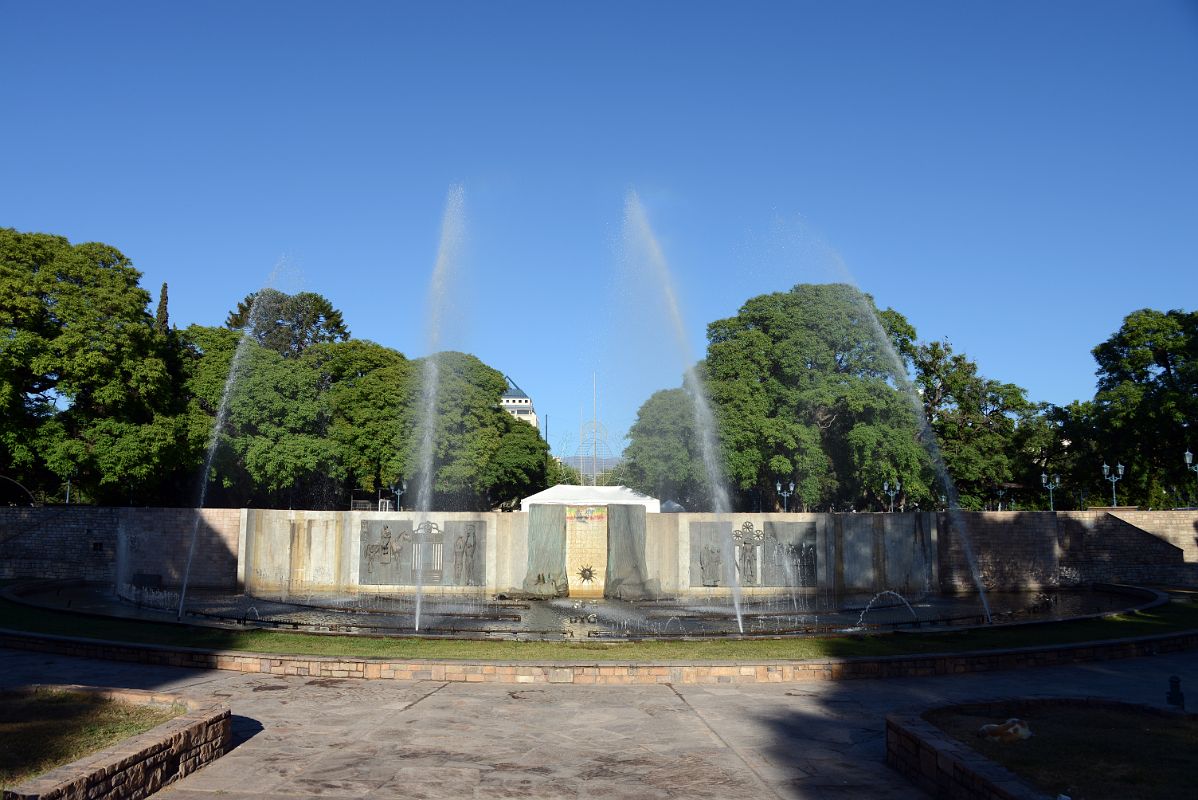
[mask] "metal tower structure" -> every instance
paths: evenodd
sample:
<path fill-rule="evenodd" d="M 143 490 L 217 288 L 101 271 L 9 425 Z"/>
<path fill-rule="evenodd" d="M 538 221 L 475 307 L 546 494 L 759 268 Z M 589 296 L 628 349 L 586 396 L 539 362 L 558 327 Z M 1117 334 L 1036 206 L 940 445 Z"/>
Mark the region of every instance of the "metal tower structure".
<path fill-rule="evenodd" d="M 578 448 L 573 458 L 566 461 L 580 471 L 583 484 L 592 486 L 607 485 L 609 474 L 619 460 L 609 447 L 607 429 L 599 419 L 598 408 L 597 378 L 593 374 L 593 411 L 591 421 L 586 421 L 583 416 L 583 410 L 580 406 L 580 419 Z"/>

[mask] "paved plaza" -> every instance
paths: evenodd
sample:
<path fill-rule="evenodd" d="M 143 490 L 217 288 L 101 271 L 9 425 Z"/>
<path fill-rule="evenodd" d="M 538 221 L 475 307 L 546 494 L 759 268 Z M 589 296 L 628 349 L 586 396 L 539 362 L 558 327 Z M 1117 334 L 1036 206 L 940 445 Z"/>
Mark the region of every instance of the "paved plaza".
<path fill-rule="evenodd" d="M 884 714 L 956 701 L 1007 696 L 1096 696 L 1161 705 L 1170 675 L 1181 675 L 1183 688 L 1198 688 L 1198 653 L 956 677 L 736 686 L 538 686 L 297 678 L 160 668 L 0 649 L 0 688 L 47 682 L 175 691 L 194 699 L 228 702 L 234 716 L 235 747 L 229 754 L 156 795 L 171 800 L 340 798 L 918 798 L 926 796 L 884 765 Z"/>

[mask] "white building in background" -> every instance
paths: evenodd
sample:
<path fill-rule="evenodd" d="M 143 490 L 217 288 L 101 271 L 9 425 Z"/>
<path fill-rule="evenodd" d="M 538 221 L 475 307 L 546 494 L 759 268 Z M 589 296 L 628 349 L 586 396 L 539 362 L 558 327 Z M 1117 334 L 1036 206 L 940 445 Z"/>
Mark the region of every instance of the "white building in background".
<path fill-rule="evenodd" d="M 510 377 L 505 376 L 509 384 L 508 388 L 501 397 L 500 402 L 501 407 L 515 418 L 528 423 L 539 429 L 538 419 L 531 398 L 513 382 Z"/>

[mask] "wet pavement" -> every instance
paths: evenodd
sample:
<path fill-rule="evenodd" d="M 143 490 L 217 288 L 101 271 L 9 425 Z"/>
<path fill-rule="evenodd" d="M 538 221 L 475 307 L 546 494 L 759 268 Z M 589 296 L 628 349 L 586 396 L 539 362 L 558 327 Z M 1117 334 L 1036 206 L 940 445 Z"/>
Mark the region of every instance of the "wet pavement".
<path fill-rule="evenodd" d="M 235 747 L 229 754 L 155 795 L 170 800 L 342 798 L 917 798 L 926 796 L 884 765 L 884 715 L 966 700 L 1021 696 L 1092 696 L 1163 705 L 1170 675 L 1180 675 L 1183 688 L 1198 683 L 1198 653 L 954 677 L 728 686 L 637 686 L 513 685 L 292 678 L 123 664 L 0 649 L 0 689 L 36 683 L 65 683 L 174 691 L 196 699 L 229 703 L 234 717 Z"/>

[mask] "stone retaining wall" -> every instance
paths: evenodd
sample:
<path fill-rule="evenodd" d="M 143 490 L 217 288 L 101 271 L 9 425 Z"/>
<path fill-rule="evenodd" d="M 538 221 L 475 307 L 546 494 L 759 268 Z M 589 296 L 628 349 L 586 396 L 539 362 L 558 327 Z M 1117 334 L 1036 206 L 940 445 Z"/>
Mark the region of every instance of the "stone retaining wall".
<path fill-rule="evenodd" d="M 962 529 L 969 538 L 983 584 L 990 590 L 1033 588 L 1098 582 L 1166 584 L 1198 587 L 1198 511 L 1143 511 L 1121 508 L 1057 512 L 970 512 L 940 513 L 940 586 L 947 591 L 974 591 L 974 581 L 966 555 Z"/>
<path fill-rule="evenodd" d="M 818 584 L 834 591 L 938 588 L 948 591 L 974 591 L 974 582 L 962 532 L 968 535 L 984 585 L 990 589 L 1036 588 L 1094 582 L 1143 582 L 1198 586 L 1198 511 L 1142 511 L 1120 508 L 1075 512 L 961 512 L 933 514 L 741 514 L 721 516 L 733 530 L 748 519 L 759 529 L 771 523 L 810 522 L 818 533 Z M 230 509 L 105 508 L 88 506 L 54 506 L 34 508 L 0 508 L 0 578 L 26 577 L 131 582 L 174 588 L 181 580 L 197 512 L 200 519 L 190 585 L 235 590 L 248 583 L 276 584 L 292 594 L 326 590 L 364 591 L 379 587 L 363 587 L 356 549 L 362 520 L 387 517 L 376 512 L 313 512 Z M 644 558 L 651 573 L 669 594 L 719 593 L 727 588 L 694 587 L 690 528 L 713 515 L 648 515 Z M 528 566 L 526 514 L 480 514 L 462 515 L 486 520 L 486 591 L 493 594 L 522 586 Z M 247 540 L 277 528 L 280 546 L 258 547 L 258 559 L 248 559 Z M 437 587 L 438 591 L 461 591 L 464 587 Z"/>
<path fill-rule="evenodd" d="M 229 748 L 232 735 L 230 709 L 225 706 L 202 706 L 186 701 L 178 695 L 124 689 L 114 690 L 75 686 L 58 686 L 52 688 L 91 693 L 130 703 L 168 705 L 183 703 L 190 707 L 187 712 L 144 733 L 49 772 L 3 792 L 3 800 L 57 800 L 69 798 L 113 798 L 117 800 L 138 800 L 187 775 L 224 754 Z"/>
<path fill-rule="evenodd" d="M 193 587 L 233 589 L 237 586 L 237 568 L 243 509 L 195 509 L 107 507 L 64 505 L 41 507 L 0 507 L 0 578 L 82 579 L 110 583 L 117 579 L 118 552 L 125 555 L 122 581 L 138 580 L 170 586 L 178 585 L 184 572 L 194 526 L 197 535 L 190 582 Z M 200 523 L 195 527 L 196 513 Z"/>

